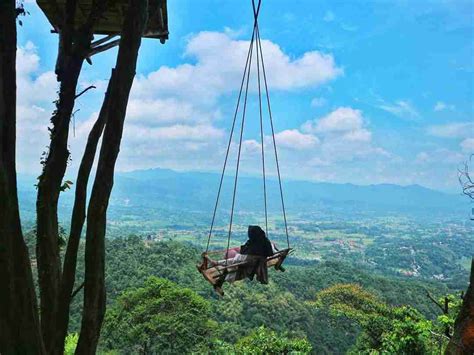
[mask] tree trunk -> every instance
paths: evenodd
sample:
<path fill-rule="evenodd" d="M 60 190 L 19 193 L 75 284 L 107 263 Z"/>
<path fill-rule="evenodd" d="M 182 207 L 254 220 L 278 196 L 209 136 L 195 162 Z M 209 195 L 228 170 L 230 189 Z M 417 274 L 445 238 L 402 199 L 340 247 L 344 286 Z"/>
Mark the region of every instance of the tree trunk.
<path fill-rule="evenodd" d="M 104 134 L 94 183 L 88 209 L 85 257 L 85 278 L 83 315 L 80 334 L 76 354 L 95 354 L 105 311 L 105 275 L 104 271 L 105 247 L 106 212 L 113 183 L 114 168 L 119 151 L 128 99 L 135 73 L 138 52 L 141 42 L 141 38 L 147 19 L 148 0 L 130 0 L 122 30 L 122 34 L 117 61 L 114 80 L 110 89 L 110 99 Z"/>
<path fill-rule="evenodd" d="M 470 355 L 474 354 L 474 258 L 472 258 L 471 266 L 470 281 L 466 294 L 464 296 L 461 309 L 456 319 L 454 327 L 454 331 L 446 351 L 446 354 L 461 354 Z"/>
<path fill-rule="evenodd" d="M 59 302 L 64 303 L 64 299 L 60 301 L 61 281 L 61 262 L 59 250 L 59 234 L 57 210 L 58 202 L 62 184 L 70 154 L 68 150 L 68 139 L 70 120 L 75 104 L 77 84 L 84 60 L 88 54 L 92 39 L 92 29 L 95 22 L 99 19 L 106 7 L 106 1 L 100 0 L 94 0 L 86 22 L 80 29 L 75 30 L 74 19 L 77 6 L 77 0 L 66 0 L 63 24 L 59 30 L 59 48 L 56 66 L 56 72 L 60 86 L 59 97 L 55 111 L 51 119 L 52 127 L 50 131 L 51 139 L 48 153 L 43 165 L 43 171 L 39 179 L 36 208 L 37 212 L 37 243 L 36 248 L 38 267 L 38 277 L 40 293 L 40 309 L 42 334 L 46 349 L 48 353 L 53 353 L 55 349 L 57 330 L 56 321 L 64 315 L 58 314 Z"/>
<path fill-rule="evenodd" d="M 0 354 L 44 354 L 44 349 L 40 333 L 36 299 L 30 262 L 27 248 L 22 235 L 17 194 L 16 169 L 15 157 L 16 137 L 16 49 L 17 40 L 15 0 L 0 1 L 0 212 L 0 350 Z"/>
<path fill-rule="evenodd" d="M 36 250 L 38 266 L 38 277 L 40 293 L 40 308 L 42 332 L 48 354 L 52 351 L 54 336 L 61 270 L 61 263 L 59 251 L 59 236 L 57 210 L 59 195 L 69 156 L 69 152 L 67 147 L 70 119 L 74 105 L 78 79 L 82 67 L 83 59 L 78 57 L 68 58 L 60 88 L 60 95 L 57 110 L 51 119 L 53 126 L 49 151 L 42 174 L 39 179 L 37 201 L 36 205 L 37 213 L 37 245 Z"/>
<path fill-rule="evenodd" d="M 79 169 L 76 185 L 75 198 L 72 215 L 69 239 L 64 259 L 63 274 L 60 291 L 58 306 L 58 310 L 55 352 L 61 355 L 64 348 L 64 343 L 68 328 L 70 303 L 72 296 L 75 281 L 78 249 L 81 235 L 85 219 L 87 192 L 87 187 L 99 140 L 106 122 L 107 112 L 111 86 L 113 81 L 114 73 L 113 71 L 99 116 L 90 133 Z"/>

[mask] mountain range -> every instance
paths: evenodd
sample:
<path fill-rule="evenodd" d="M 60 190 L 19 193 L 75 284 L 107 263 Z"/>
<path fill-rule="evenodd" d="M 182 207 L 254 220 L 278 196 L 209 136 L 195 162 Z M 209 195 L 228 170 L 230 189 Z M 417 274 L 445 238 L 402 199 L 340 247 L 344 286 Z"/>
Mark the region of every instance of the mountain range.
<path fill-rule="evenodd" d="M 468 214 L 470 208 L 469 201 L 460 194 L 449 194 L 417 185 L 402 186 L 391 184 L 361 185 L 302 181 L 283 181 L 284 200 L 287 210 L 292 213 L 327 211 L 353 214 L 362 213 L 384 214 L 389 213 L 401 213 L 428 216 Z M 211 213 L 214 207 L 220 177 L 218 173 L 178 172 L 172 170 L 156 168 L 116 174 L 110 205 L 110 211 L 128 209 L 136 207 L 205 212 Z M 236 199 L 236 209 L 252 211 L 263 210 L 263 186 L 261 178 L 246 176 L 238 179 Z M 36 193 L 34 185 L 35 179 L 31 176 L 19 175 L 18 181 L 21 210 L 29 217 L 34 217 L 34 206 Z M 270 212 L 281 211 L 278 181 L 274 179 L 267 179 L 267 190 L 268 208 Z M 219 208 L 229 209 L 232 201 L 233 177 L 227 175 L 224 179 Z M 69 210 L 72 205 L 73 191 L 62 192 L 60 209 Z"/>

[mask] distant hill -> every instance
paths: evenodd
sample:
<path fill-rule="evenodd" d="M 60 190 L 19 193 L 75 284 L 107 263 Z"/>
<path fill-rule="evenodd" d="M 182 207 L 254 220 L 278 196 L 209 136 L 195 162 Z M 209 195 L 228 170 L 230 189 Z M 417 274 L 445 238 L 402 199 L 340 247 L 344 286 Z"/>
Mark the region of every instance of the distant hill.
<path fill-rule="evenodd" d="M 291 212 L 308 212 L 312 213 L 320 211 L 353 214 L 363 213 L 382 214 L 394 212 L 428 216 L 450 215 L 468 212 L 469 202 L 460 195 L 449 194 L 416 185 L 402 186 L 390 184 L 381 184 L 364 186 L 349 184 L 322 183 L 303 181 L 285 181 L 283 185 L 286 208 Z M 164 169 L 148 169 L 116 174 L 114 188 L 110 205 L 111 213 L 130 207 L 153 208 L 211 213 L 214 206 L 220 175 L 215 173 L 180 172 Z M 262 210 L 263 203 L 262 180 L 256 177 L 243 177 L 239 179 L 236 209 L 251 211 Z M 30 176 L 19 175 L 20 203 L 28 218 L 33 216 L 36 191 L 34 187 L 35 180 Z M 270 179 L 267 183 L 269 206 L 271 212 L 280 210 L 278 182 Z M 222 208 L 229 209 L 231 202 L 231 194 L 233 183 L 233 177 L 225 177 L 224 182 L 221 203 Z M 62 193 L 61 207 L 68 209 L 72 205 L 73 191 Z"/>

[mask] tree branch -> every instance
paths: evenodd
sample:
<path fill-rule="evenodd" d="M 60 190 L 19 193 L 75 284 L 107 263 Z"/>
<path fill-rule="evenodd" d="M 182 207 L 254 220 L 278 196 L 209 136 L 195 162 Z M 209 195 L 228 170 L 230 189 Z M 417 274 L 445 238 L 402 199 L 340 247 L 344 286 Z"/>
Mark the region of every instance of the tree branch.
<path fill-rule="evenodd" d="M 76 100 L 78 98 L 86 92 L 91 89 L 96 89 L 96 86 L 92 85 L 88 87 L 83 90 L 78 94 L 75 97 Z"/>
<path fill-rule="evenodd" d="M 469 162 L 465 161 L 463 165 L 463 169 L 458 169 L 458 179 L 460 184 L 462 188 L 462 192 L 467 196 L 472 199 L 474 199 L 474 181 L 472 177 L 470 176 L 469 165 L 472 161 L 474 154 L 471 154 L 470 159 L 469 157 Z"/>
<path fill-rule="evenodd" d="M 85 283 L 83 281 L 80 286 L 71 294 L 71 299 L 73 299 L 77 294 L 78 293 L 83 289 Z"/>
<path fill-rule="evenodd" d="M 433 298 L 429 292 L 426 293 L 428 294 L 426 294 L 429 299 L 436 305 L 440 308 L 444 315 L 445 313 L 445 308 L 437 301 Z"/>

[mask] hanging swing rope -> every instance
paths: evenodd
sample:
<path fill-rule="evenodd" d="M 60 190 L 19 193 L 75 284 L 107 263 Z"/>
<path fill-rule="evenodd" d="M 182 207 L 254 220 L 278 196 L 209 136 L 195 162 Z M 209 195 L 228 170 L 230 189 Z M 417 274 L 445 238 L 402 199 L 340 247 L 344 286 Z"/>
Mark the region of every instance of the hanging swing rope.
<path fill-rule="evenodd" d="M 258 91 L 259 111 L 260 125 L 261 147 L 262 167 L 263 187 L 264 201 L 265 223 L 265 232 L 268 238 L 269 235 L 268 232 L 268 219 L 267 202 L 266 181 L 265 160 L 264 137 L 263 119 L 262 108 L 261 82 L 260 73 L 260 60 L 258 47 L 256 52 L 257 62 L 257 71 Z M 257 27 L 258 30 L 258 24 Z"/>
<path fill-rule="evenodd" d="M 260 10 L 261 0 L 255 6 L 255 0 L 252 0 L 252 5 L 254 17 L 254 23 L 253 30 L 241 83 L 227 148 L 214 209 L 206 247 L 206 254 L 208 253 L 210 241 L 215 223 L 216 214 L 220 198 L 231 145 L 234 134 L 237 117 L 243 93 L 243 107 L 235 174 L 234 179 L 232 201 L 225 259 L 227 268 L 227 257 L 230 247 L 238 180 L 239 171 L 244 128 L 247 108 L 248 92 L 250 77 L 250 72 L 252 68 L 253 48 L 255 43 L 256 57 L 256 64 L 258 88 L 259 108 L 260 130 L 262 164 L 265 222 L 265 232 L 268 233 L 268 220 L 266 176 L 265 163 L 264 132 L 262 105 L 261 80 L 261 71 L 263 74 L 263 78 L 272 135 L 276 165 L 279 183 L 279 188 L 284 220 L 288 249 L 290 249 L 289 237 L 287 223 L 286 212 L 284 202 L 282 185 L 274 129 L 268 86 L 261 42 L 258 24 L 258 17 Z"/>
<path fill-rule="evenodd" d="M 240 165 L 241 150 L 243 137 L 243 133 L 245 122 L 247 104 L 248 92 L 252 59 L 253 55 L 253 40 L 250 46 L 250 52 L 249 69 L 247 73 L 247 79 L 245 91 L 242 118 L 240 134 L 237 159 L 236 166 L 236 172 L 234 182 L 234 186 L 233 193 L 231 210 L 230 219 L 226 252 L 226 267 L 228 262 L 228 257 L 227 257 L 229 250 L 232 231 L 233 220 L 235 204 L 237 188 L 238 177 Z M 254 32 L 256 35 L 257 15 L 255 16 L 254 27 Z"/>
<path fill-rule="evenodd" d="M 263 54 L 260 35 L 259 28 L 257 22 L 256 27 L 257 51 L 260 51 L 260 55 L 263 75 L 265 87 L 268 110 L 269 115 L 272 134 L 272 138 L 274 149 L 275 158 L 279 184 L 281 202 L 283 215 L 288 249 L 290 248 L 288 229 L 287 222 L 286 213 L 283 195 L 283 190 L 282 186 L 280 170 L 277 150 L 275 136 L 273 120 L 270 101 L 269 93 L 266 74 Z"/>
<path fill-rule="evenodd" d="M 251 49 L 253 45 L 255 36 L 255 29 L 252 34 L 251 42 L 248 50 L 246 62 L 244 71 L 241 82 L 236 108 L 234 113 L 231 131 L 226 151 L 225 159 L 220 179 L 218 191 L 214 208 L 213 215 L 208 237 L 206 249 L 207 254 L 209 247 L 215 221 L 216 214 L 219 202 L 225 173 L 229 155 L 231 145 L 237 117 L 240 105 L 241 98 L 245 80 L 247 75 L 247 70 L 251 71 L 248 67 L 251 54 Z"/>

